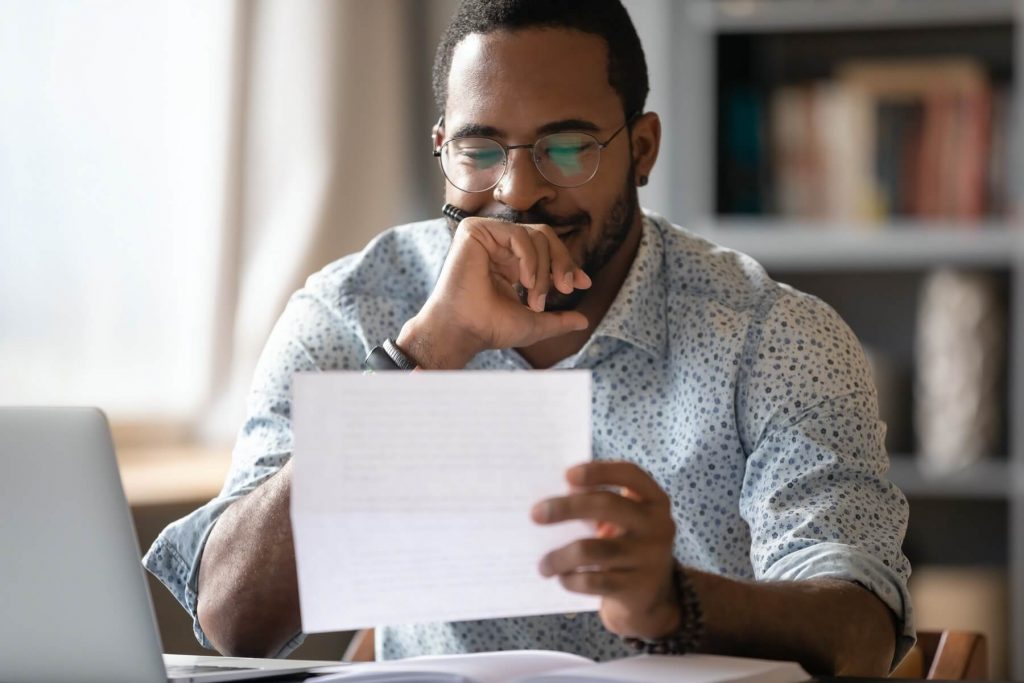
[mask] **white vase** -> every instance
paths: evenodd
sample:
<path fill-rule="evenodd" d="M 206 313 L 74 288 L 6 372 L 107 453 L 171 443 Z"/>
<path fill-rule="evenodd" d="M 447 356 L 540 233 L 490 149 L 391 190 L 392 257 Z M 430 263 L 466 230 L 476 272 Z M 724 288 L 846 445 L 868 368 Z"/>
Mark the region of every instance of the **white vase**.
<path fill-rule="evenodd" d="M 928 275 L 923 285 L 918 313 L 915 362 L 915 423 L 922 471 L 937 475 L 961 470 L 981 458 L 992 454 L 999 443 L 1002 410 L 1000 393 L 1005 373 L 1005 317 L 999 301 L 999 285 L 991 274 L 938 270 Z"/>

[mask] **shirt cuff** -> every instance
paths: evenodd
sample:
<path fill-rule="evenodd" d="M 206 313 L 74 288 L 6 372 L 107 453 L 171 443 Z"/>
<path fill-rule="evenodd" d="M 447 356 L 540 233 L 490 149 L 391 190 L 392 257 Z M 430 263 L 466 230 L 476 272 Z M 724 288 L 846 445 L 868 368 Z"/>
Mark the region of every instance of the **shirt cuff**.
<path fill-rule="evenodd" d="M 803 548 L 783 557 L 766 570 L 759 580 L 783 580 L 790 581 L 820 578 L 834 578 L 858 583 L 873 593 L 888 606 L 897 619 L 898 636 L 893 660 L 890 666 L 890 671 L 894 669 L 917 641 L 911 599 L 904 579 L 879 559 L 855 547 L 843 544 L 824 542 Z"/>

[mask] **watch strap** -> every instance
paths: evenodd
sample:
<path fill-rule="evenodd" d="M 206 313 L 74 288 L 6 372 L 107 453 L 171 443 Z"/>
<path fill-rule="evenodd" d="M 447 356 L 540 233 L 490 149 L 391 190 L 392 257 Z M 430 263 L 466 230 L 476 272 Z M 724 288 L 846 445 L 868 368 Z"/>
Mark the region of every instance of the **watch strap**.
<path fill-rule="evenodd" d="M 408 371 L 416 369 L 417 365 L 398 347 L 396 342 L 392 338 L 387 337 L 382 344 L 384 350 L 400 369 Z"/>
<path fill-rule="evenodd" d="M 382 343 L 371 350 L 364 361 L 363 366 L 365 371 L 370 372 L 400 370 L 410 371 L 416 369 L 416 364 L 408 358 L 391 338 L 387 338 Z"/>

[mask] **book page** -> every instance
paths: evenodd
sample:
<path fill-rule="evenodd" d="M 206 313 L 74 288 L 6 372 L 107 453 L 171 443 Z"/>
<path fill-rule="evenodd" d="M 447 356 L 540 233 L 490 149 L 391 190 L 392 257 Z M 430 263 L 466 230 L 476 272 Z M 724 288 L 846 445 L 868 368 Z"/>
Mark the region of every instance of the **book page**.
<path fill-rule="evenodd" d="M 304 632 L 336 631 L 388 624 L 462 620 L 597 610 L 599 598 L 567 592 L 556 579 L 544 579 L 537 570 L 540 559 L 546 552 L 593 533 L 584 521 L 539 527 L 529 518 L 532 505 L 545 497 L 566 494 L 565 469 L 591 457 L 590 376 L 585 372 L 460 372 L 298 374 L 294 380 L 294 437 L 291 510 Z"/>
<path fill-rule="evenodd" d="M 646 655 L 563 669 L 548 674 L 512 679 L 517 683 L 772 683 L 798 683 L 812 679 L 799 664 L 793 662 L 698 654 L 688 654 L 680 656 L 660 655 Z"/>
<path fill-rule="evenodd" d="M 344 664 L 314 669 L 312 673 L 329 675 L 318 676 L 315 680 L 319 683 L 327 683 L 331 681 L 349 681 L 353 683 L 372 683 L 377 680 L 393 681 L 404 680 L 417 683 L 447 682 L 503 683 L 569 667 L 592 665 L 591 661 L 580 656 L 563 652 L 524 650 L 437 656 L 415 657 L 401 660 Z"/>

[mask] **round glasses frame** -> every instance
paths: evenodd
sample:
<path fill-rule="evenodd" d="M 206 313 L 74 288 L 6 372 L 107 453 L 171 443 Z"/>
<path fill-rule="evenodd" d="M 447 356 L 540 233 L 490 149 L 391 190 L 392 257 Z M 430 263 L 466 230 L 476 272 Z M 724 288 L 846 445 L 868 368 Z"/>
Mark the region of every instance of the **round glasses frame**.
<path fill-rule="evenodd" d="M 461 191 L 469 193 L 487 192 L 497 186 L 508 172 L 510 151 L 517 149 L 529 149 L 533 152 L 530 157 L 541 176 L 548 182 L 558 187 L 569 189 L 584 185 L 595 177 L 600 167 L 600 154 L 616 137 L 639 117 L 640 113 L 638 112 L 631 116 L 603 142 L 590 133 L 582 131 L 563 131 L 542 136 L 530 144 L 506 145 L 496 139 L 480 135 L 455 137 L 445 141 L 433 149 L 433 156 L 437 158 L 443 175 L 455 187 Z M 452 180 L 445 169 L 442 157 L 446 146 L 453 142 L 467 139 L 481 139 L 490 141 L 503 150 L 502 171 L 492 184 L 481 189 L 470 190 L 462 187 Z M 564 184 L 551 179 L 544 171 L 536 152 L 536 147 L 544 140 L 554 135 L 560 135 L 566 133 L 582 135 L 592 139 L 596 145 L 598 157 L 589 176 L 579 182 L 571 184 Z M 437 132 L 443 125 L 444 120 L 442 116 L 433 129 Z"/>

